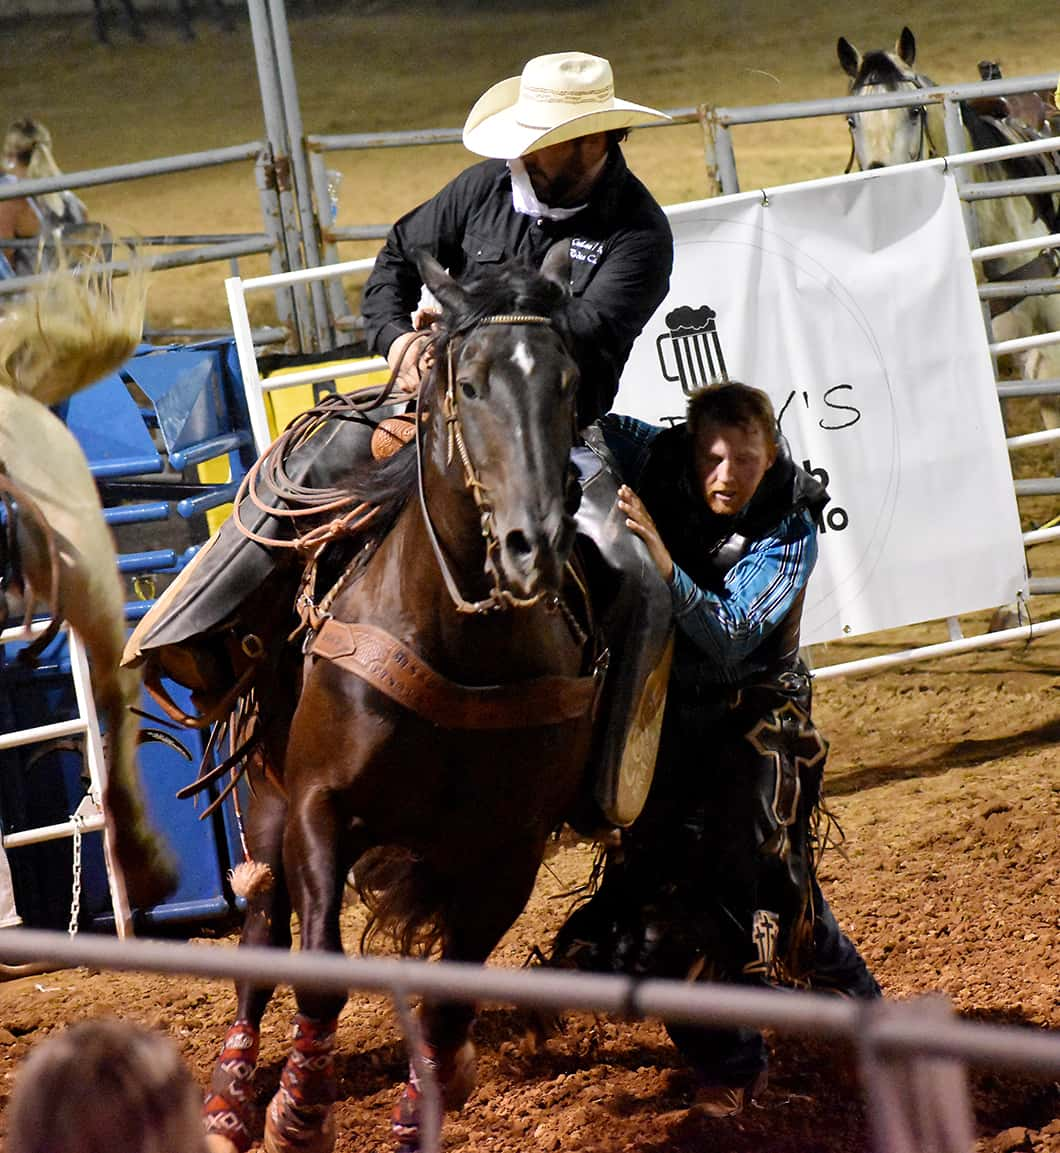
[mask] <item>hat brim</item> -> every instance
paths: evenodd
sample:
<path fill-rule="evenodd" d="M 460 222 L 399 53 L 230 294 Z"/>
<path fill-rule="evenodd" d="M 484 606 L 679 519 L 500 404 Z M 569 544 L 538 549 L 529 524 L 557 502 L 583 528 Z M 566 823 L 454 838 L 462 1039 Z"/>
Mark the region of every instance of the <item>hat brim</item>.
<path fill-rule="evenodd" d="M 668 121 L 671 117 L 656 109 L 615 98 L 610 108 L 575 116 L 553 128 L 529 127 L 518 122 L 515 114 L 521 77 L 513 77 L 494 85 L 475 104 L 468 115 L 463 131 L 463 143 L 470 151 L 485 157 L 510 160 L 536 150 L 593 133 Z"/>

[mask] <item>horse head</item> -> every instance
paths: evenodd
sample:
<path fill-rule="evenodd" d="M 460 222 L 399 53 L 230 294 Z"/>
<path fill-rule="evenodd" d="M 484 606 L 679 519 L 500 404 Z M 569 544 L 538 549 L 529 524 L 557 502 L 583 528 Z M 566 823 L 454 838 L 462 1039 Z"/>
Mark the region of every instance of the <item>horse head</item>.
<path fill-rule="evenodd" d="M 486 539 L 484 570 L 494 585 L 488 607 L 532 604 L 558 592 L 573 542 L 578 491 L 569 460 L 574 434 L 578 371 L 570 351 L 565 315 L 569 277 L 569 254 L 566 242 L 553 246 L 538 271 L 514 263 L 480 271 L 459 284 L 428 254 L 418 261 L 422 280 L 442 306 L 428 410 L 432 412 L 432 460 L 436 470 L 456 469 L 476 504 L 475 533 Z M 433 507 L 426 514 L 432 521 L 437 515 Z"/>
<path fill-rule="evenodd" d="M 852 152 L 847 172 L 855 160 L 862 171 L 924 159 L 929 145 L 926 107 L 914 106 L 849 114 L 847 119 L 852 141 Z M 840 64 L 851 79 L 850 91 L 851 95 L 871 95 L 931 87 L 932 82 L 914 69 L 916 50 L 915 38 L 908 27 L 904 27 L 893 51 L 873 50 L 862 55 L 844 36 L 837 40 L 837 53 Z"/>

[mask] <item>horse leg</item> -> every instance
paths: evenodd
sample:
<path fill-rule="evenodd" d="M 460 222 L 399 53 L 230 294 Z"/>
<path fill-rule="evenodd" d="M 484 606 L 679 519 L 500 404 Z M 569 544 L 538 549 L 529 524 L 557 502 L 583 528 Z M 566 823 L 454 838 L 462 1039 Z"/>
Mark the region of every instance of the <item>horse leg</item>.
<path fill-rule="evenodd" d="M 328 1153 L 334 1145 L 335 1135 L 332 1109 L 336 1088 L 332 1051 L 338 1018 L 347 998 L 345 993 L 324 993 L 295 989 L 298 1010 L 293 1023 L 293 1042 L 278 1088 L 267 1109 L 264 1142 L 265 1153 Z M 349 852 L 349 842 L 359 838 L 341 825 L 328 794 L 312 789 L 307 796 L 292 797 L 284 841 L 284 860 L 292 901 L 299 915 L 302 951 L 343 952 L 339 917 L 348 863 L 358 854 Z"/>
<path fill-rule="evenodd" d="M 1060 379 L 1060 346 L 1053 345 L 1033 350 L 1027 355 L 1025 363 L 1025 377 L 1036 380 Z M 1051 430 L 1060 428 L 1060 397 L 1053 395 L 1043 395 L 1038 402 L 1044 429 Z M 1054 471 L 1055 475 L 1060 476 L 1060 440 L 1051 443 Z M 1047 324 L 1042 330 L 1048 330 L 1051 326 Z"/>
<path fill-rule="evenodd" d="M 260 1120 L 253 1102 L 253 1083 L 259 1049 L 261 1020 L 274 989 L 241 981 L 237 985 L 237 1011 L 235 1021 L 227 1033 L 214 1069 L 204 1107 L 204 1124 L 211 1153 L 244 1153 L 249 1149 Z M 282 847 L 287 801 L 258 764 L 248 770 L 252 792 L 244 829 L 251 855 L 258 865 L 267 866 L 271 875 L 243 893 L 247 903 L 240 943 L 249 946 L 266 946 L 289 949 L 291 944 L 291 909 L 283 872 Z"/>
<path fill-rule="evenodd" d="M 146 37 L 139 15 L 134 5 L 133 0 L 122 0 L 129 22 L 132 35 L 138 41 L 144 41 Z"/>
<path fill-rule="evenodd" d="M 234 31 L 234 22 L 231 12 L 224 2 L 224 0 L 214 0 L 220 27 L 227 33 Z"/>
<path fill-rule="evenodd" d="M 510 844 L 492 854 L 485 855 L 452 881 L 453 902 L 448 906 L 441 959 L 483 964 L 506 932 L 517 919 L 530 897 L 543 851 L 543 844 L 528 846 L 522 854 Z M 459 1110 L 476 1087 L 476 1053 L 469 1035 L 475 1012 L 473 1004 L 424 1000 L 419 1014 L 425 1048 L 420 1057 L 434 1075 L 445 1110 Z M 414 1062 L 410 1062 L 409 1081 L 393 1110 L 392 1126 L 399 1153 L 413 1153 L 420 1148 L 419 1139 L 422 1122 L 422 1090 Z M 496 861 L 505 859 L 509 865 L 508 875 L 498 875 Z M 489 892 L 483 891 L 482 877 L 491 876 Z"/>
<path fill-rule="evenodd" d="M 142 787 L 136 765 L 136 750 L 139 722 L 129 707 L 138 702 L 139 678 L 133 672 L 96 660 L 92 646 L 85 637 L 94 676 L 101 673 L 93 682 L 94 695 L 105 719 L 109 754 L 103 804 L 117 866 L 123 877 L 131 907 L 143 909 L 160 903 L 176 888 L 177 876 L 170 854 L 150 826 L 142 798 Z"/>
<path fill-rule="evenodd" d="M 101 44 L 109 45 L 110 41 L 106 25 L 106 19 L 103 7 L 103 0 L 94 0 L 94 19 L 97 38 Z"/>
<path fill-rule="evenodd" d="M 179 10 L 180 14 L 183 38 L 187 41 L 192 41 L 196 39 L 193 23 L 193 15 L 190 0 L 179 0 Z"/>

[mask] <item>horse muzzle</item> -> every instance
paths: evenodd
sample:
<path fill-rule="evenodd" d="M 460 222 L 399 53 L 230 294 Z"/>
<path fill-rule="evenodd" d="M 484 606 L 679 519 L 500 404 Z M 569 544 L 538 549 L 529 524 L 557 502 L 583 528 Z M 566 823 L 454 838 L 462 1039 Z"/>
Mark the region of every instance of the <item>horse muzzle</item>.
<path fill-rule="evenodd" d="M 573 546 L 575 534 L 575 523 L 572 517 L 564 513 L 551 531 L 544 524 L 535 530 L 524 528 L 512 528 L 501 535 L 490 563 L 498 580 L 518 599 L 530 599 L 550 593 L 558 593 L 562 584 L 565 567 Z"/>

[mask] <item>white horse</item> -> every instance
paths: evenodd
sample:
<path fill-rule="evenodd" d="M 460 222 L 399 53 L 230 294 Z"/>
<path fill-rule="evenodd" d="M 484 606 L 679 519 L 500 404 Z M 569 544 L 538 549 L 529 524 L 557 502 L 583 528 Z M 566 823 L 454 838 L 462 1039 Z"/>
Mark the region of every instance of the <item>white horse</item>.
<path fill-rule="evenodd" d="M 931 104 L 851 114 L 848 118 L 852 139 L 852 161 L 867 170 L 946 154 L 942 104 Z M 850 93 L 867 95 L 909 91 L 934 87 L 934 82 L 914 69 L 916 46 L 912 31 L 904 27 L 893 51 L 875 50 L 862 54 L 842 36 L 837 43 L 837 55 L 844 70 L 851 79 Z M 1060 230 L 1060 208 L 1056 197 L 1048 194 L 1034 197 L 1017 196 L 975 202 L 980 244 L 985 246 L 1045 235 Z M 1014 98 L 1017 116 L 1006 116 L 1000 101 L 982 115 L 965 103 L 961 108 L 967 151 L 1032 138 L 1044 125 L 1032 122 L 1050 107 L 1032 93 L 1029 99 Z M 1000 341 L 1060 330 L 1060 294 L 1023 297 L 1011 305 L 1007 299 L 996 302 L 992 325 L 994 340 Z M 1060 272 L 1056 248 L 1033 256 L 1023 253 L 988 262 L 977 275 L 989 280 L 1049 278 Z M 976 165 L 971 170 L 974 180 L 989 181 L 1056 171 L 1056 160 L 1028 156 L 1019 162 Z M 1030 379 L 1060 378 L 1060 343 L 1019 354 L 1022 375 Z M 1060 404 L 1055 396 L 1041 399 L 1042 420 L 1047 428 L 1060 427 Z M 1055 456 L 1060 466 L 1060 445 Z"/>
<path fill-rule="evenodd" d="M 166 897 L 176 881 L 168 856 L 146 821 L 136 760 L 137 720 L 128 708 L 139 701 L 139 674 L 119 666 L 125 638 L 124 593 L 109 528 L 105 523 L 94 480 L 77 440 L 48 407 L 116 369 L 131 355 L 140 340 L 145 298 L 142 273 L 133 272 L 120 295 L 107 277 L 78 275 L 66 270 L 55 274 L 0 320 L 0 490 L 8 515 L 0 552 L 6 552 L 5 593 L 13 592 L 28 620 L 41 605 L 55 621 L 65 619 L 82 640 L 88 657 L 95 701 L 107 727 L 108 779 L 103 805 L 116 860 L 133 907 L 146 908 Z"/>

